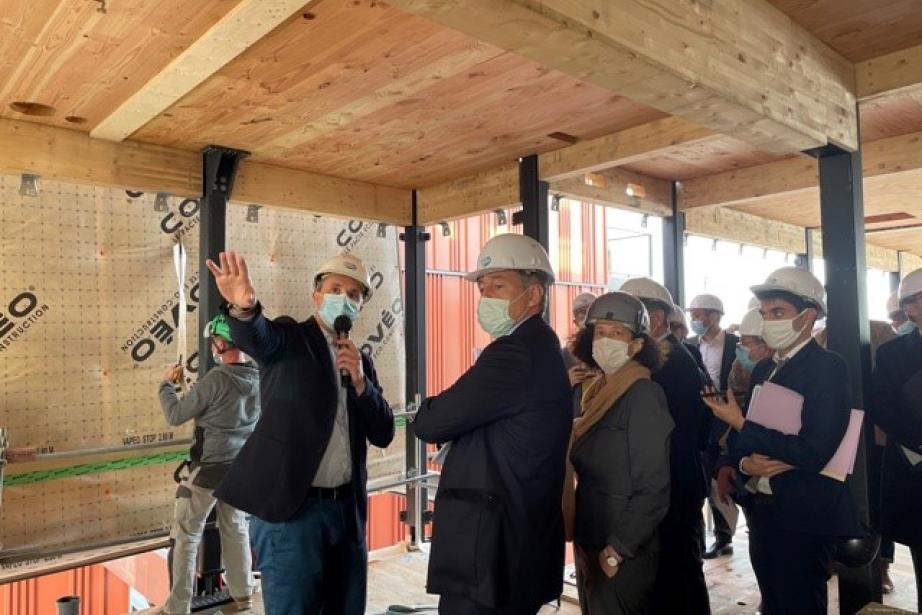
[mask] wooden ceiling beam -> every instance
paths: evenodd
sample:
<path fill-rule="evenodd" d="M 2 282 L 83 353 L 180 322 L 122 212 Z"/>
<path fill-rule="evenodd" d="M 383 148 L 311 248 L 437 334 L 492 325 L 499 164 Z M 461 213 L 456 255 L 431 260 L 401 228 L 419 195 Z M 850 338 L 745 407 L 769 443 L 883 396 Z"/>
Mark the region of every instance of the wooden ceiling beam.
<path fill-rule="evenodd" d="M 259 0 L 242 0 L 218 22 L 101 122 L 91 132 L 92 137 L 114 141 L 124 140 L 171 106 L 246 50 L 313 0 L 277 0 L 270 2 Z"/>
<path fill-rule="evenodd" d="M 519 188 L 519 171 L 517 162 L 511 162 L 496 168 L 469 176 L 418 190 L 417 197 L 418 217 L 420 224 L 427 225 L 468 216 L 495 209 L 515 206 L 520 203 Z"/>
<path fill-rule="evenodd" d="M 918 92 L 922 99 L 922 45 L 913 47 L 861 62 L 856 65 L 856 95 L 861 100 L 869 100 L 893 94 L 906 93 L 910 91 L 914 93 Z"/>
<path fill-rule="evenodd" d="M 597 172 L 608 182 L 606 187 L 589 186 L 582 177 L 569 178 L 550 183 L 549 190 L 550 194 L 558 194 L 581 201 L 662 216 L 672 216 L 671 197 L 671 182 L 622 169 L 614 168 Z M 626 189 L 630 186 L 642 186 L 643 196 L 629 196 Z"/>
<path fill-rule="evenodd" d="M 816 160 L 805 156 L 798 156 L 766 164 L 696 178 L 682 182 L 679 194 L 679 208 L 686 209 L 707 206 L 730 205 L 743 202 L 750 203 L 762 198 L 815 189 L 818 184 Z M 922 131 L 868 142 L 862 145 L 863 176 L 867 179 L 899 173 L 916 172 L 922 170 Z"/>
<path fill-rule="evenodd" d="M 667 154 L 682 147 L 722 137 L 711 130 L 676 117 L 668 117 L 563 148 L 539 156 L 539 174 L 543 181 L 553 182 L 580 177 L 587 173 L 628 164 L 655 156 Z"/>
<path fill-rule="evenodd" d="M 581 80 L 590 82 L 649 106 L 741 140 L 771 153 L 793 153 L 832 142 L 850 150 L 857 148 L 857 122 L 854 92 L 855 67 L 765 0 L 695 2 L 616 0 L 439 0 L 390 0 L 391 4 L 511 52 L 517 53 Z"/>
<path fill-rule="evenodd" d="M 148 192 L 165 192 L 176 196 L 195 198 L 201 196 L 201 155 L 193 152 L 128 141 L 118 143 L 94 139 L 85 133 L 39 124 L 0 118 L 0 173 L 12 174 L 33 173 L 47 179 L 88 185 L 117 187 Z M 269 206 L 297 209 L 343 217 L 382 221 L 397 225 L 408 225 L 411 220 L 411 196 L 407 191 L 244 160 L 240 166 L 233 196 L 234 200 Z"/>

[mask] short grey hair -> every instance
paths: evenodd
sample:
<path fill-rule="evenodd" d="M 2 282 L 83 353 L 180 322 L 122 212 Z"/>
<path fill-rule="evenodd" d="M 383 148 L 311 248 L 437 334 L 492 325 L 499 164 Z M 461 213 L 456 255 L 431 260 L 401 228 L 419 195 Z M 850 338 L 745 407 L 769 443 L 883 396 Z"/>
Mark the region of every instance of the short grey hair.
<path fill-rule="evenodd" d="M 537 270 L 515 270 L 523 284 L 526 288 L 531 285 L 540 285 L 543 291 L 543 300 L 542 313 L 547 311 L 549 303 L 549 278 L 545 272 Z"/>

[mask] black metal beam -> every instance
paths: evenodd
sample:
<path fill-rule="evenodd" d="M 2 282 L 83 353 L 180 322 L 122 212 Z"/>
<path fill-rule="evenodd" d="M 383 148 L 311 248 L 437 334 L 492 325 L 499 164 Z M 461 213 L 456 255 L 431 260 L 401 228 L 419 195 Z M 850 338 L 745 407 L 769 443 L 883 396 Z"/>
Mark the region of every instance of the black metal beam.
<path fill-rule="evenodd" d="M 870 332 L 867 305 L 864 218 L 861 157 L 860 152 L 849 152 L 832 146 L 808 152 L 818 157 L 823 245 L 826 274 L 828 347 L 845 359 L 848 368 L 853 408 L 867 408 L 863 397 L 870 389 L 871 360 L 870 353 Z M 840 614 L 853 615 L 871 601 L 881 601 L 881 588 L 877 560 L 859 568 L 841 568 L 839 576 Z M 874 441 L 873 424 L 866 420 L 853 475 L 847 481 L 862 523 L 870 525 L 870 516 L 867 454 Z"/>
<path fill-rule="evenodd" d="M 814 228 L 809 227 L 805 229 L 805 249 L 804 253 L 805 265 L 805 269 L 815 274 L 815 252 L 814 248 L 815 230 Z"/>
<path fill-rule="evenodd" d="M 205 264 L 206 258 L 217 260 L 219 252 L 224 251 L 226 244 L 226 206 L 231 196 L 238 167 L 241 160 L 249 155 L 248 152 L 215 146 L 209 146 L 203 149 L 203 180 L 199 230 L 199 282 L 200 286 L 199 301 L 199 332 L 203 331 L 208 321 L 216 314 L 222 301 L 216 285 Z M 199 336 L 199 346 L 198 359 L 200 377 L 215 365 L 210 352 L 209 339 Z"/>
<path fill-rule="evenodd" d="M 677 192 L 677 185 L 674 181 L 671 186 L 671 200 L 672 216 L 663 220 L 664 285 L 671 293 L 676 304 L 681 306 L 685 306 L 684 287 L 684 256 L 685 234 L 685 214 L 678 209 Z"/>
<path fill-rule="evenodd" d="M 549 216 L 548 183 L 540 180 L 538 169 L 538 155 L 531 155 L 521 159 L 519 165 L 519 191 L 522 208 L 523 233 L 537 240 L 545 249 L 549 249 Z"/>
<path fill-rule="evenodd" d="M 427 395 L 426 300 L 426 243 L 431 237 L 418 222 L 417 191 L 412 191 L 412 224 L 406 227 L 400 237 L 404 242 L 405 283 L 404 298 L 406 381 L 406 398 L 409 406 L 422 400 Z M 407 496 L 406 520 L 410 528 L 411 545 L 422 541 L 424 536 L 425 515 L 428 499 L 427 491 L 408 484 Z M 427 473 L 428 465 L 425 448 L 416 437 L 413 422 L 407 422 L 405 434 L 406 469 L 408 476 Z M 421 521 L 422 528 L 415 527 Z"/>

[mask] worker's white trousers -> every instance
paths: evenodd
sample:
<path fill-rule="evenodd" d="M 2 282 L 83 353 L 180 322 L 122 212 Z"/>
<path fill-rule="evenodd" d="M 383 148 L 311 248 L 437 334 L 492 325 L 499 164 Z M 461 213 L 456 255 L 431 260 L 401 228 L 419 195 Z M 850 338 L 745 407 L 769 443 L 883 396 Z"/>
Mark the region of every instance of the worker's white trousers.
<path fill-rule="evenodd" d="M 196 470 L 180 484 L 175 503 L 175 516 L 171 534 L 174 541 L 172 566 L 173 588 L 162 612 L 172 615 L 184 615 L 189 613 L 199 548 L 207 519 L 212 509 L 216 506 L 216 513 L 221 542 L 222 563 L 226 571 L 226 580 L 231 596 L 237 599 L 244 599 L 252 595 L 254 587 L 249 540 L 248 523 L 245 513 L 214 498 L 211 490 L 191 484 L 198 470 Z"/>

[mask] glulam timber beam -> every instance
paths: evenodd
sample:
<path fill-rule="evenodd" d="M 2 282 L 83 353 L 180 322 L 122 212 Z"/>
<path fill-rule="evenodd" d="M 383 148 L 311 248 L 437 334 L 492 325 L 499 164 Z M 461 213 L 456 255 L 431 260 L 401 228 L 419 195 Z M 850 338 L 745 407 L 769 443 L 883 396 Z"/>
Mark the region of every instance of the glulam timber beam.
<path fill-rule="evenodd" d="M 913 47 L 870 59 L 856 64 L 856 95 L 861 100 L 870 100 L 883 96 L 910 92 L 918 95 L 922 100 L 922 45 Z"/>

